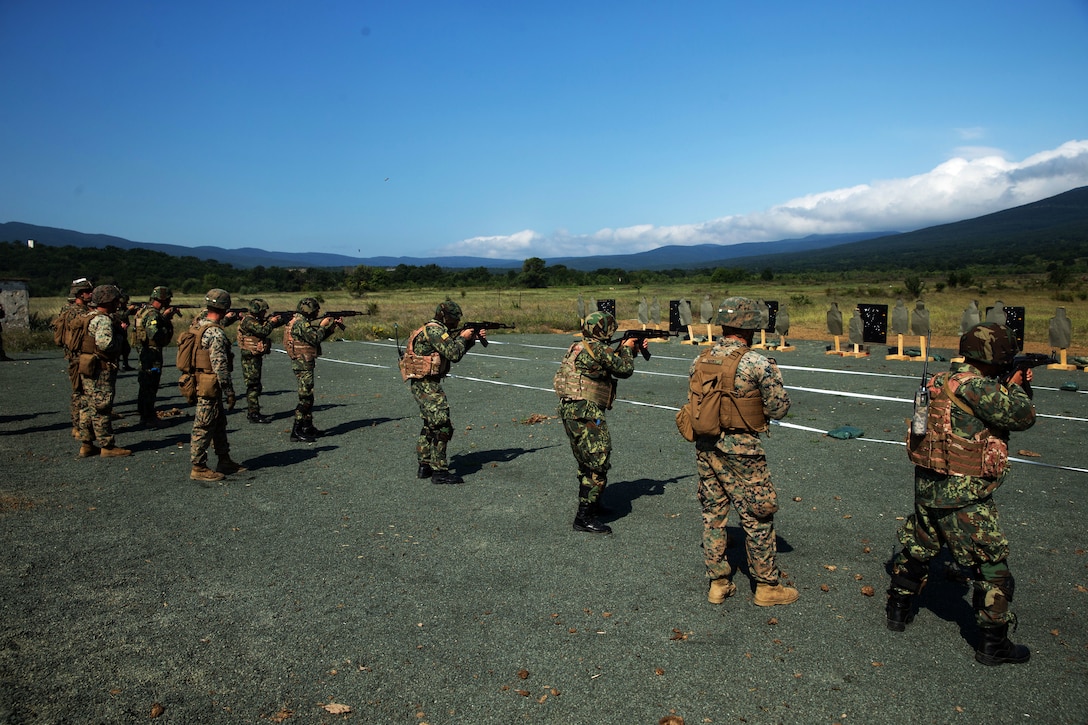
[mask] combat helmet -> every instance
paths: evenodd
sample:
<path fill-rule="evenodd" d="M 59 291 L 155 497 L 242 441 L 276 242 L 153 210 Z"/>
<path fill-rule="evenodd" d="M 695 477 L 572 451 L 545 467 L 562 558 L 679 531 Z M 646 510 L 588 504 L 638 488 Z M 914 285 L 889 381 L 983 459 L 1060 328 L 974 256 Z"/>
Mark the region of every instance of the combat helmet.
<path fill-rule="evenodd" d="M 215 288 L 208 291 L 205 298 L 205 306 L 210 309 L 221 311 L 229 310 L 232 304 L 231 295 L 225 290 L 219 288 Z"/>
<path fill-rule="evenodd" d="M 301 314 L 309 320 L 313 320 L 318 314 L 320 310 L 320 304 L 316 298 L 312 297 L 306 297 L 299 301 L 296 308 L 296 312 Z"/>
<path fill-rule="evenodd" d="M 90 280 L 84 277 L 74 280 L 70 288 L 69 296 L 74 298 L 83 293 L 89 293 L 93 292 L 94 286 Z"/>
<path fill-rule="evenodd" d="M 268 312 L 269 306 L 267 302 L 261 298 L 255 298 L 250 301 L 248 308 L 249 312 L 256 317 L 261 318 Z"/>
<path fill-rule="evenodd" d="M 719 305 L 715 319 L 715 324 L 734 329 L 749 330 L 757 330 L 762 327 L 763 315 L 758 302 L 749 298 L 736 296 L 727 298 Z"/>
<path fill-rule="evenodd" d="M 91 304 L 95 307 L 105 307 L 117 301 L 121 298 L 121 292 L 119 288 L 114 285 L 108 284 L 104 284 L 94 288 L 91 297 Z"/>
<path fill-rule="evenodd" d="M 434 319 L 442 322 L 448 327 L 456 327 L 459 323 L 462 317 L 462 311 L 460 305 L 454 301 L 448 298 L 436 306 L 434 315 Z"/>
<path fill-rule="evenodd" d="M 617 329 L 617 324 L 615 318 L 608 312 L 597 311 L 592 313 L 586 317 L 582 325 L 582 333 L 583 337 L 602 341 L 608 341 Z"/>
<path fill-rule="evenodd" d="M 171 300 L 173 295 L 171 288 L 164 286 L 157 286 L 151 291 L 150 300 L 157 300 L 164 302 Z"/>
<path fill-rule="evenodd" d="M 1015 357 L 1017 350 L 1015 332 L 1007 326 L 992 322 L 975 325 L 961 336 L 959 346 L 959 354 L 969 360 L 1000 366 L 1007 364 Z"/>

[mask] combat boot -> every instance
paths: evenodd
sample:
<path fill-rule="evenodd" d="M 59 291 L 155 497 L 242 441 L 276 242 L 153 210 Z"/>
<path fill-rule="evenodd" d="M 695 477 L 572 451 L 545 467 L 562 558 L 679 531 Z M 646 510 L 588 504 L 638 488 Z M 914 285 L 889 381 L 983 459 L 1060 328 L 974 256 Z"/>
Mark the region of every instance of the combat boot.
<path fill-rule="evenodd" d="M 1014 644 L 1007 636 L 1009 626 L 1007 623 L 999 626 L 980 627 L 980 638 L 975 653 L 975 658 L 979 663 L 990 666 L 995 666 L 1007 663 L 1014 664 L 1020 664 L 1028 662 L 1030 658 L 1030 650 L 1026 646 Z"/>
<path fill-rule="evenodd" d="M 213 470 L 204 465 L 194 465 L 191 468 L 190 479 L 200 481 L 220 481 L 225 478 L 225 474 Z"/>
<path fill-rule="evenodd" d="M 293 426 L 290 438 L 291 442 L 315 442 L 316 438 L 308 434 L 304 429 L 301 423 L 300 424 L 297 420 Z"/>
<path fill-rule="evenodd" d="M 82 443 L 80 447 L 79 454 L 79 458 L 95 457 L 100 455 L 100 449 L 91 443 Z"/>
<path fill-rule="evenodd" d="M 762 606 L 787 605 L 797 600 L 799 596 L 798 590 L 794 588 L 785 586 L 780 583 L 773 585 L 760 582 L 757 585 L 753 602 L 757 605 Z"/>
<path fill-rule="evenodd" d="M 313 438 L 324 436 L 324 432 L 318 429 L 313 425 L 312 420 L 304 422 L 303 428 L 304 432 Z"/>
<path fill-rule="evenodd" d="M 417 472 L 417 479 L 424 479 L 431 478 L 433 474 L 433 470 L 431 466 L 425 463 L 420 463 Z"/>
<path fill-rule="evenodd" d="M 249 469 L 232 460 L 229 455 L 223 455 L 218 457 L 218 463 L 216 471 L 225 475 L 229 475 L 245 472 Z"/>
<path fill-rule="evenodd" d="M 886 625 L 889 630 L 900 632 L 905 631 L 906 626 L 912 622 L 915 616 L 912 602 L 913 598 L 911 594 L 904 594 L 889 588 L 886 606 Z"/>
<path fill-rule="evenodd" d="M 590 504 L 579 502 L 578 510 L 572 526 L 573 530 L 583 532 L 598 534 L 612 534 L 611 528 L 594 517 L 590 512 Z"/>
<path fill-rule="evenodd" d="M 100 457 L 119 457 L 130 456 L 132 453 L 131 449 L 127 449 L 114 445 L 105 446 L 100 449 Z"/>
<path fill-rule="evenodd" d="M 433 484 L 462 484 L 464 481 L 462 477 L 448 470 L 434 470 L 431 479 Z"/>
<path fill-rule="evenodd" d="M 708 594 L 708 601 L 712 604 L 722 604 L 725 599 L 736 593 L 736 585 L 728 578 L 723 577 L 711 581 Z"/>
<path fill-rule="evenodd" d="M 247 414 L 247 419 L 250 423 L 259 424 L 270 424 L 273 419 L 269 416 L 262 415 L 259 411 L 250 409 Z"/>

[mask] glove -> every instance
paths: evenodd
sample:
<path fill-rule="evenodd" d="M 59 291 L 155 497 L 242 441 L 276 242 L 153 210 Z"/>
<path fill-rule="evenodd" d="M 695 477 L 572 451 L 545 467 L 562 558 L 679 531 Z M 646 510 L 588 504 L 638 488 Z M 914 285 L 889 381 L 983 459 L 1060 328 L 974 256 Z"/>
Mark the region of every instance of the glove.
<path fill-rule="evenodd" d="M 236 397 L 235 392 L 231 391 L 226 394 L 227 410 L 234 410 L 236 402 Z"/>

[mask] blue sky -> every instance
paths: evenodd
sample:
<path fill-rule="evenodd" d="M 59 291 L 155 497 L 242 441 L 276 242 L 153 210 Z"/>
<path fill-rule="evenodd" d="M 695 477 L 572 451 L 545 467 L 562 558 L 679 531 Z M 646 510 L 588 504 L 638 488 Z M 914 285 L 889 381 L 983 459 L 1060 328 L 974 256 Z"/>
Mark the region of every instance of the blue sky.
<path fill-rule="evenodd" d="M 511 2 L 312 0 L 0 0 L 0 218 L 158 243 L 421 257 L 453 254 L 515 259 L 630 252 L 671 244 L 762 242 L 814 233 L 910 229 L 984 214 L 1088 184 L 1088 0 L 912 2 Z"/>

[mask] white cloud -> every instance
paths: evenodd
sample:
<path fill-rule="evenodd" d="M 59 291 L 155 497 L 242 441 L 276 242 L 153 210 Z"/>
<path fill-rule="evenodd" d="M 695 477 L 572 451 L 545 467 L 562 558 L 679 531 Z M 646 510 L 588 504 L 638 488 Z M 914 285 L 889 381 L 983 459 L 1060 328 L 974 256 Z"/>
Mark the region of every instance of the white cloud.
<path fill-rule="evenodd" d="M 528 229 L 515 234 L 470 238 L 439 250 L 442 255 L 461 255 L 503 259 L 546 258 L 639 252 L 667 245 L 730 244 L 779 240 L 817 234 L 871 231 L 905 231 L 974 217 L 1032 202 L 1088 184 L 1088 141 L 1070 141 L 1055 149 L 1037 153 L 1018 163 L 1006 160 L 1000 150 L 966 146 L 958 155 L 923 174 L 807 195 L 755 213 L 729 216 L 692 224 L 661 227 L 643 224 L 614 229 L 608 228 L 586 235 L 572 235 L 565 231 L 546 236 Z"/>

